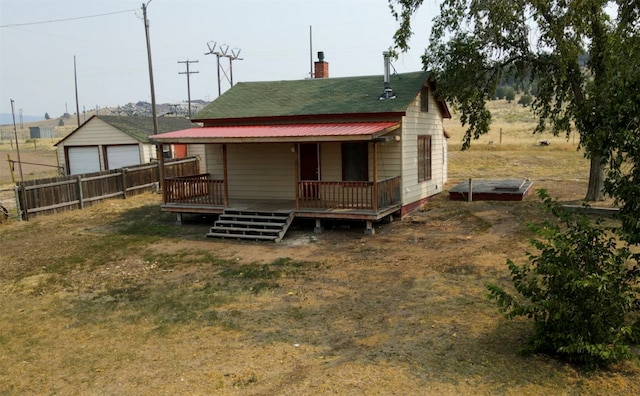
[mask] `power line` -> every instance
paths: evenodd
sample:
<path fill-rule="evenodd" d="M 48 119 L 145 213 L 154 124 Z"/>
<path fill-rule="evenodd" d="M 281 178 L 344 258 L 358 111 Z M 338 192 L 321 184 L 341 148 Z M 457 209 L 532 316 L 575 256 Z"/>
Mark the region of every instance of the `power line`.
<path fill-rule="evenodd" d="M 138 10 L 132 9 L 128 10 L 116 11 L 114 12 L 99 14 L 85 16 L 52 20 L 33 22 L 15 24 L 1 25 L 0 24 L 0 28 L 15 27 L 34 25 L 52 23 L 84 19 L 99 17 L 130 12 L 134 12 Z"/>

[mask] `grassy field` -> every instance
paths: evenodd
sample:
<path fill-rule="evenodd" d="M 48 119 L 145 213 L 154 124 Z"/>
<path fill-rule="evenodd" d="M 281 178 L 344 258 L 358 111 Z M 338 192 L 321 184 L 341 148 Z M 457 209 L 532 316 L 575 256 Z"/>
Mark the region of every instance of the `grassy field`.
<path fill-rule="evenodd" d="M 123 200 L 112 200 L 83 210 L 36 218 L 27 222 L 10 221 L 0 226 L 0 394 L 126 395 L 214 394 L 225 395 L 423 394 L 580 395 L 640 395 L 640 361 L 638 357 L 605 370 L 588 372 L 548 357 L 519 353 L 532 329 L 530 321 L 506 321 L 485 297 L 488 282 L 510 286 L 506 258 L 523 263 L 531 236 L 526 224 L 544 218 L 535 196 L 520 202 L 451 202 L 444 193 L 402 221 L 376 225 L 376 235 L 365 237 L 361 223 L 341 223 L 321 234 L 313 233 L 313 222 L 296 221 L 281 244 L 206 239 L 212 219 L 193 216 L 177 227 L 174 216 L 160 211 L 158 194 L 147 194 Z M 578 201 L 586 190 L 588 162 L 568 143 L 539 147 L 535 137 L 507 143 L 481 144 L 466 152 L 455 150 L 456 131 L 450 142 L 450 186 L 465 178 L 527 177 L 563 201 Z"/>

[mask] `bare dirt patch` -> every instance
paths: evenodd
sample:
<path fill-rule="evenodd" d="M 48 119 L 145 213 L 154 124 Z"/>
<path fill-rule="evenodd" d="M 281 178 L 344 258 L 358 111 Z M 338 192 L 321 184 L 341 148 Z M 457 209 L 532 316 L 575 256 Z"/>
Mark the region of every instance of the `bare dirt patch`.
<path fill-rule="evenodd" d="M 377 225 L 375 236 L 364 236 L 361 223 L 336 223 L 323 234 L 313 234 L 313 224 L 297 222 L 281 244 L 206 239 L 204 235 L 211 223 L 195 217 L 182 226 L 173 225 L 174 217 L 158 211 L 159 196 L 149 194 L 125 200 L 113 200 L 84 210 L 36 218 L 28 222 L 11 222 L 0 228 L 2 247 L 0 255 L 0 393 L 7 394 L 292 394 L 634 394 L 640 392 L 638 362 L 627 362 L 609 371 L 583 373 L 569 365 L 539 356 L 519 355 L 531 326 L 525 321 L 510 322 L 502 318 L 484 296 L 486 282 L 508 283 L 505 258 L 522 261 L 529 246 L 526 222 L 541 218 L 535 197 L 519 202 L 452 202 L 442 195 L 402 221 Z M 568 196 L 585 188 L 583 183 L 567 182 L 560 186 L 554 182 L 547 186 Z"/>

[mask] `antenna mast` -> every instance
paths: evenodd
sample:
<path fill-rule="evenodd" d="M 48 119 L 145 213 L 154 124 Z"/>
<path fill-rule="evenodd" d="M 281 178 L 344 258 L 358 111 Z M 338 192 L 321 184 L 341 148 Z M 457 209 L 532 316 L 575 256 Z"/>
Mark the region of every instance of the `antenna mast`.
<path fill-rule="evenodd" d="M 309 38 L 310 44 L 309 42 L 310 58 L 309 56 L 310 62 L 310 78 L 313 79 L 314 77 L 314 73 L 313 54 L 312 27 L 310 24 L 309 29 Z"/>

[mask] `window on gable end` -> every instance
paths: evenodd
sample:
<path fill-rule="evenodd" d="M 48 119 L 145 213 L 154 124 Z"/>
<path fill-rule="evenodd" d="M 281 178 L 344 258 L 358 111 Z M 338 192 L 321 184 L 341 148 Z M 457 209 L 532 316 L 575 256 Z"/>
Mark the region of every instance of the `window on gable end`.
<path fill-rule="evenodd" d="M 428 112 L 429 110 L 429 87 L 425 85 L 425 86 L 422 87 L 420 94 L 420 108 L 422 112 Z"/>

